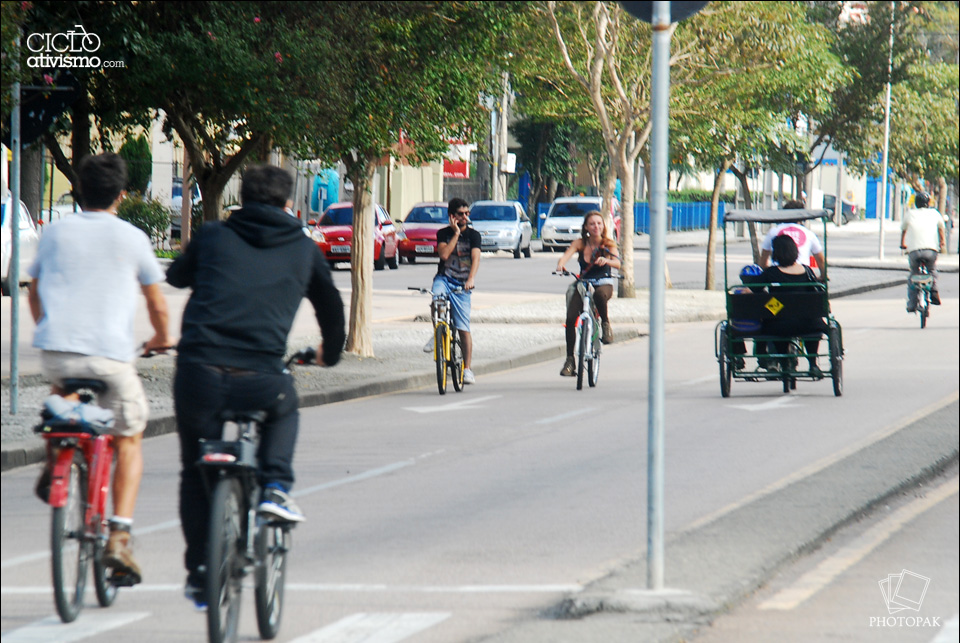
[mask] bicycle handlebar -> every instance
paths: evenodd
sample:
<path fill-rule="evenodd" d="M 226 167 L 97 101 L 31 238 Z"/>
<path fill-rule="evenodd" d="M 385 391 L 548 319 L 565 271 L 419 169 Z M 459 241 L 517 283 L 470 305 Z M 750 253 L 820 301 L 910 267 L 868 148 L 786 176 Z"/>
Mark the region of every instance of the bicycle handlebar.
<path fill-rule="evenodd" d="M 300 365 L 307 364 L 312 364 L 316 362 L 317 353 L 315 348 L 309 347 L 296 352 L 289 358 L 285 361 L 285 367 L 289 367 L 293 363 Z"/>
<path fill-rule="evenodd" d="M 408 290 L 416 291 L 422 294 L 426 294 L 435 296 L 438 294 L 432 291 L 425 288 L 417 287 L 408 287 Z M 449 291 L 450 294 L 457 294 L 467 292 L 463 287 L 458 287 Z"/>

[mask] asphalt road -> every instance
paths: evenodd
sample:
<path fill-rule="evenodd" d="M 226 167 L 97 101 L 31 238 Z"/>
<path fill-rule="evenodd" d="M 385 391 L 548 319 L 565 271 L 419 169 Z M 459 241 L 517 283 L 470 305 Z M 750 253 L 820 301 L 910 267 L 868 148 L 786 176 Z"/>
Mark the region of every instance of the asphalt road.
<path fill-rule="evenodd" d="M 599 387 L 577 392 L 572 380 L 557 377 L 558 364 L 546 363 L 488 376 L 463 393 L 438 397 L 432 387 L 302 410 L 296 494 L 310 521 L 295 530 L 282 641 L 473 641 L 537 624 L 541 615 L 598 578 L 643 555 L 645 544 L 646 379 L 647 343 L 642 338 L 605 349 Z M 948 275 L 941 288 L 945 300 L 924 332 L 902 309 L 900 288 L 841 299 L 833 307 L 845 330 L 845 396 L 835 399 L 829 381 L 799 384 L 796 392 L 784 397 L 778 383 L 734 383 L 732 398 L 720 399 L 711 323 L 674 324 L 666 335 L 666 526 L 668 537 L 695 529 L 793 479 L 872 443 L 901 425 L 955 400 L 960 383 L 956 359 L 960 342 L 957 276 Z M 200 641 L 204 623 L 182 599 L 181 545 L 175 507 L 177 446 L 171 435 L 148 441 L 147 465 L 136 516 L 137 551 L 146 575 L 143 586 L 125 592 L 108 611 L 89 607 L 74 626 L 56 625 L 48 581 L 49 510 L 30 495 L 36 466 L 3 473 L 4 500 L 0 514 L 3 602 L 0 623 L 4 641 L 37 640 Z M 602 621 L 576 621 L 578 642 L 636 641 L 608 636 Z M 747 549 L 759 545 L 742 534 L 720 533 L 715 545 Z M 256 634 L 249 590 L 241 629 L 247 641 Z M 802 618 L 790 625 L 800 641 L 806 631 Z M 562 638 L 524 636 L 506 640 L 555 641 Z"/>

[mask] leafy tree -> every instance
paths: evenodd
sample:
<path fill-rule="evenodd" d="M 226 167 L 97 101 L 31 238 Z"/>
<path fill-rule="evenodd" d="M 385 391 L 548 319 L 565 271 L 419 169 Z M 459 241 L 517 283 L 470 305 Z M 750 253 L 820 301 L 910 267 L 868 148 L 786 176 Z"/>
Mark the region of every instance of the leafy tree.
<path fill-rule="evenodd" d="M 145 193 L 152 174 L 152 153 L 150 143 L 143 135 L 127 139 L 120 149 L 118 153 L 126 161 L 128 170 L 128 190 L 142 194 Z"/>
<path fill-rule="evenodd" d="M 366 357 L 374 354 L 367 316 L 372 298 L 373 248 L 372 184 L 376 168 L 388 154 L 418 165 L 441 157 L 448 149 L 450 140 L 476 141 L 486 130 L 488 119 L 479 101 L 480 92 L 497 86 L 499 74 L 506 61 L 503 51 L 513 15 L 524 8 L 522 3 L 486 2 L 360 2 L 323 4 L 324 19 L 329 26 L 324 32 L 336 56 L 337 66 L 328 69 L 325 95 L 326 115 L 302 136 L 302 153 L 331 162 L 341 160 L 354 187 L 354 239 L 351 252 L 352 295 L 347 350 Z"/>

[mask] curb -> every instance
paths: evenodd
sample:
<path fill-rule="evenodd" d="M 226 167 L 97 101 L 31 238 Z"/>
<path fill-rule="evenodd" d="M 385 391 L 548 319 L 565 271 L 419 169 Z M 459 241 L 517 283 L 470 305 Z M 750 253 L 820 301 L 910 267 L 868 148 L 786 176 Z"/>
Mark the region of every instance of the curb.
<path fill-rule="evenodd" d="M 324 391 L 303 392 L 299 394 L 299 407 L 303 408 L 366 397 L 425 387 L 436 382 L 435 376 L 432 372 L 398 377 L 387 376 L 370 380 L 358 385 L 341 387 Z M 563 343 L 557 344 L 512 357 L 494 359 L 482 364 L 475 364 L 474 373 L 481 375 L 522 367 L 562 357 L 565 349 Z M 12 469 L 43 462 L 46 456 L 45 445 L 22 441 L 3 448 L 0 454 L 0 471 L 4 472 Z M 175 416 L 169 415 L 150 419 L 144 432 L 145 439 L 176 432 Z"/>
<path fill-rule="evenodd" d="M 751 596 L 783 568 L 816 549 L 841 530 L 899 494 L 918 487 L 958 463 L 957 413 L 960 407 L 955 393 L 918 419 L 838 460 L 705 524 L 677 532 L 667 540 L 665 548 L 669 586 L 676 588 L 654 593 L 646 589 L 646 559 L 637 559 L 569 596 L 539 620 L 481 640 L 500 643 L 593 640 L 587 634 L 602 624 L 607 640 L 637 640 L 671 643 L 688 640 L 696 630 Z M 629 614 L 629 618 L 611 621 L 611 614 Z"/>

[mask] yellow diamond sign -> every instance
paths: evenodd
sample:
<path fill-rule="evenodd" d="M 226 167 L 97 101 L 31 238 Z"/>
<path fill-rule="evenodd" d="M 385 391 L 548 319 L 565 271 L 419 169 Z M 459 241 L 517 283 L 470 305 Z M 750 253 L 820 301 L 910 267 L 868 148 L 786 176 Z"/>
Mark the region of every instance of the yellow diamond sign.
<path fill-rule="evenodd" d="M 779 300 L 772 296 L 764 306 L 775 316 L 785 307 Z"/>

